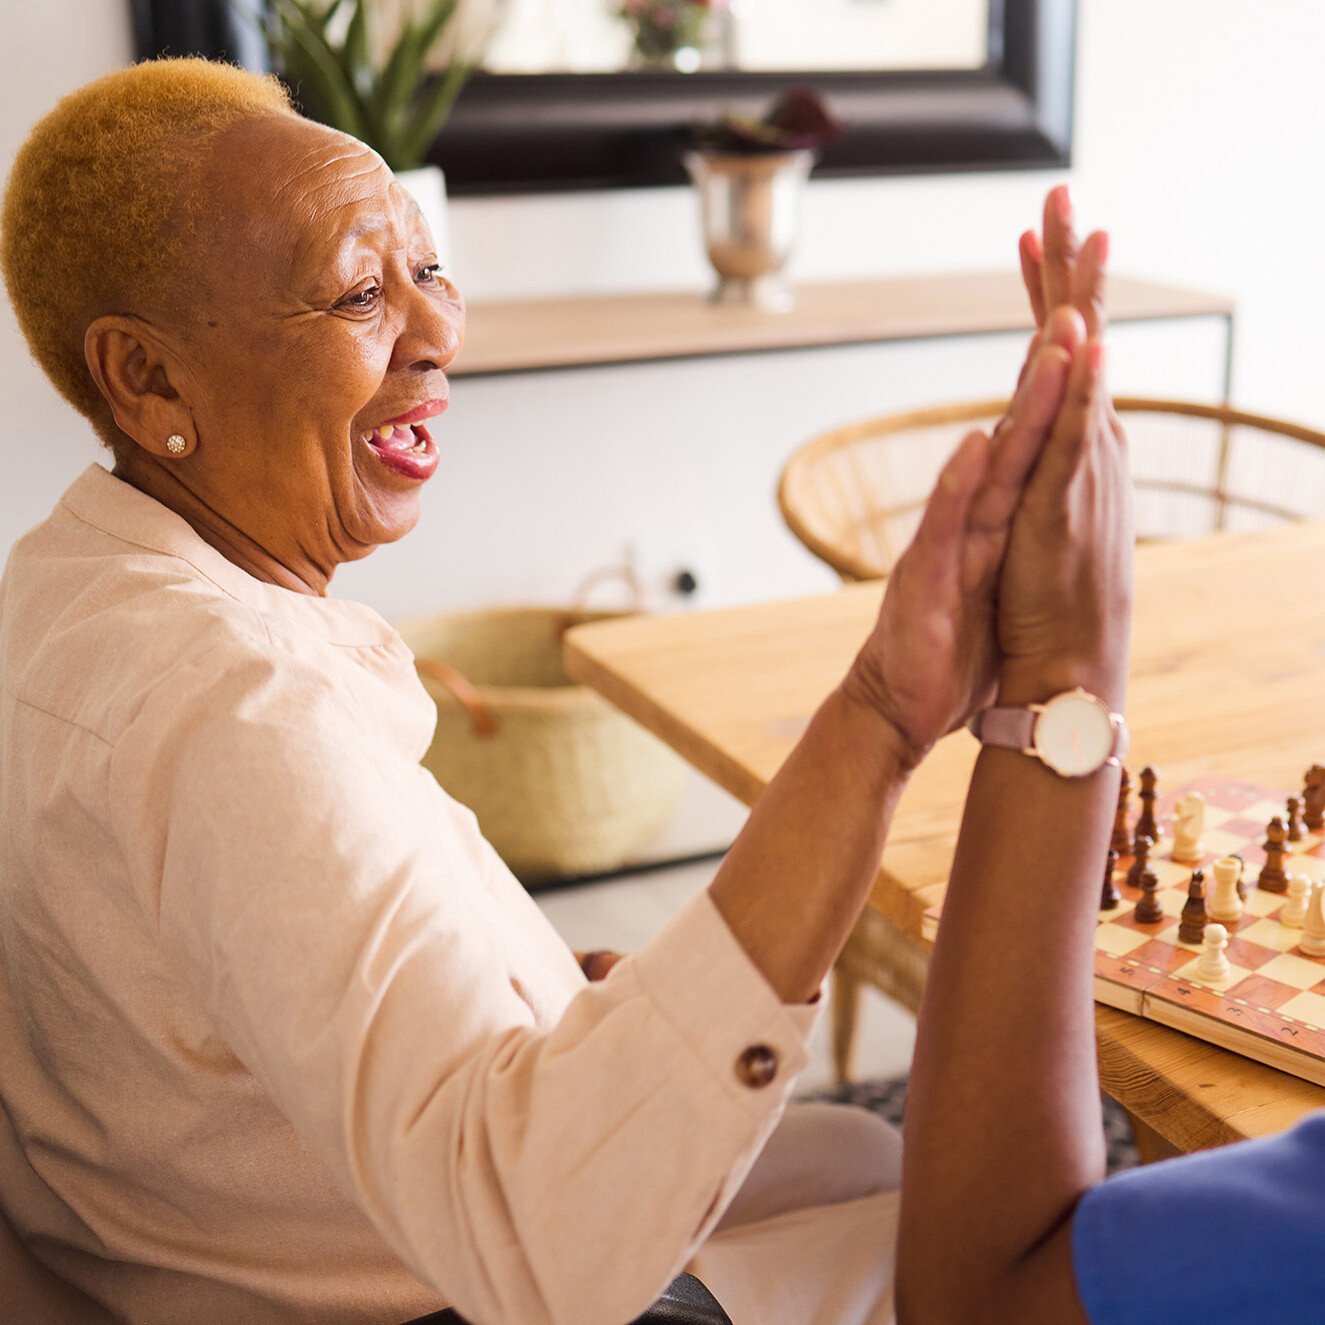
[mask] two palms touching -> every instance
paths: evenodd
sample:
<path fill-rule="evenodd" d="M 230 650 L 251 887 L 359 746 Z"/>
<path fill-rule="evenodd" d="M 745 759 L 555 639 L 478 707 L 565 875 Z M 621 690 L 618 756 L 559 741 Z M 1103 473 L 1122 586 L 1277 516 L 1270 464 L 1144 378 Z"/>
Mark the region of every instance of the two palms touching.
<path fill-rule="evenodd" d="M 992 436 L 976 431 L 967 436 L 945 468 L 928 503 L 915 537 L 889 578 L 878 622 L 852 668 L 846 687 L 887 717 L 917 760 L 939 738 L 993 700 L 1000 677 L 1017 668 L 1040 668 L 1047 658 L 1075 650 L 1085 659 L 1098 647 L 1102 613 L 1088 602 L 1065 622 L 1061 607 L 1078 595 L 1123 611 L 1130 588 L 1129 560 L 1107 528 L 1115 525 L 1129 541 L 1125 443 L 1102 386 L 1103 283 L 1108 240 L 1098 233 L 1079 246 L 1072 232 L 1070 199 L 1065 188 L 1052 191 L 1046 201 L 1043 244 L 1032 231 L 1021 237 L 1021 265 L 1037 326 L 1012 404 Z M 1102 560 L 1085 539 L 1079 556 L 1062 556 L 1065 527 L 1083 521 L 1110 546 Z M 1061 562 L 1060 583 L 1046 583 Z"/>

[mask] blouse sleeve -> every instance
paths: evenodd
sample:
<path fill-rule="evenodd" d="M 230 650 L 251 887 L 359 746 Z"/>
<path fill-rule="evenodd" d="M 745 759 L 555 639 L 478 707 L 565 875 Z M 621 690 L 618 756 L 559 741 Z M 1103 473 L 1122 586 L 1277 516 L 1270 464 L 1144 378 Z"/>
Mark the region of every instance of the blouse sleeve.
<path fill-rule="evenodd" d="M 1281 1135 L 1164 1161 L 1116 1175 L 1086 1193 L 1072 1224 L 1074 1266 L 1082 1302 L 1093 1325 L 1131 1325 L 1144 1321 L 1217 1321 L 1225 1325 L 1292 1325 L 1321 1318 L 1325 1296 L 1325 1259 L 1320 1255 L 1321 1229 L 1325 1224 L 1325 1111 Z"/>
<path fill-rule="evenodd" d="M 782 1005 L 702 892 L 645 948 L 575 995 L 556 1024 L 540 1028 L 520 985 L 506 902 L 488 885 L 458 808 L 319 675 L 256 658 L 192 686 L 180 675 L 154 693 L 116 748 L 111 769 L 118 833 L 181 978 L 209 1008 L 231 1048 L 407 1264 L 467 1317 L 489 1324 L 617 1325 L 642 1311 L 701 1242 L 774 1124 L 804 1058 L 812 1013 Z"/>

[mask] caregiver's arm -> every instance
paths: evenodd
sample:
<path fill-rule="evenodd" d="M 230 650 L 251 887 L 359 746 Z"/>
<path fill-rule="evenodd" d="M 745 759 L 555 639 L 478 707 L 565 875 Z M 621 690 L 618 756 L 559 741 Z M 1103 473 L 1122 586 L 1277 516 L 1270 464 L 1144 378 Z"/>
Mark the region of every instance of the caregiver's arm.
<path fill-rule="evenodd" d="M 819 708 L 803 737 L 759 800 L 711 886 L 712 900 L 741 945 L 785 1002 L 812 998 L 840 950 L 866 899 L 878 866 L 893 809 L 911 771 L 932 745 L 992 697 L 994 683 L 993 592 L 1017 507 L 1062 397 L 1070 351 L 1081 337 L 1080 320 L 1063 309 L 1034 350 L 1011 410 L 992 441 L 981 433 L 970 434 L 943 472 L 913 541 L 889 578 L 878 623 L 844 681 Z"/>
<path fill-rule="evenodd" d="M 897 1292 L 900 1321 L 908 1322 L 1085 1321 L 1073 1274 L 1070 1235 L 1072 1214 L 1082 1194 L 1104 1175 L 1104 1157 L 1094 1052 L 1091 954 L 1099 886 L 1117 788 L 1116 768 L 1078 780 L 1059 777 L 1033 758 L 1011 750 L 987 749 L 974 772 L 925 998 L 909 1092 Z M 1132 525 L 1126 451 L 1101 385 L 1102 347 L 1093 339 L 1076 355 L 1065 405 L 1017 516 L 999 588 L 999 637 L 1003 653 L 998 703 L 1023 706 L 1080 684 L 1119 711 L 1123 705 L 1130 620 Z"/>

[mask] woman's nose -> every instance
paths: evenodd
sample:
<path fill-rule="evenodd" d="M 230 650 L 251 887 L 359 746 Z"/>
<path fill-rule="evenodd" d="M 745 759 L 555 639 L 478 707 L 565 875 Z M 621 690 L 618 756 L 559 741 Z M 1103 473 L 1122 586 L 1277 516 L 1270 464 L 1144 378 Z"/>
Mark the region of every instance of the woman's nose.
<path fill-rule="evenodd" d="M 393 358 L 396 367 L 422 370 L 447 368 L 456 358 L 463 340 L 465 309 L 460 293 L 449 282 L 445 282 L 445 296 L 440 298 L 437 292 L 413 287 L 407 303 L 405 319 L 396 342 Z"/>

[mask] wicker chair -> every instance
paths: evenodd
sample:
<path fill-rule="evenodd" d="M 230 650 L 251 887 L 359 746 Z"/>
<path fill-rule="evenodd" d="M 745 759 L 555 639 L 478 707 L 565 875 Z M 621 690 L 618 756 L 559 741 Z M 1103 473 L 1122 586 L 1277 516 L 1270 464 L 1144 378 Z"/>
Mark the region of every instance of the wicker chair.
<path fill-rule="evenodd" d="M 1156 399 L 1120 398 L 1114 402 L 1127 430 L 1135 484 L 1138 537 L 1146 541 L 1223 531 L 1239 531 L 1325 516 L 1325 433 L 1223 407 Z M 939 407 L 875 418 L 836 429 L 804 445 L 785 465 L 777 493 L 786 525 L 810 551 L 848 581 L 885 578 L 914 533 L 926 499 L 942 467 L 962 436 L 973 427 L 991 428 L 1007 408 L 1005 399 Z M 866 912 L 836 965 L 832 1006 L 833 1052 L 839 1079 L 848 1080 L 861 985 L 872 984 L 914 1009 L 918 1007 L 924 963 L 915 946 L 881 916 Z"/>
<path fill-rule="evenodd" d="M 1135 483 L 1138 537 L 1147 540 L 1251 529 L 1325 515 L 1325 433 L 1227 408 L 1160 399 L 1121 398 L 1114 402 L 1128 432 Z M 1005 400 L 939 407 L 871 419 L 825 433 L 794 453 L 782 472 L 777 499 L 791 533 L 846 581 L 885 577 L 914 532 L 930 489 L 959 439 L 973 427 L 992 427 L 1007 406 Z"/>

